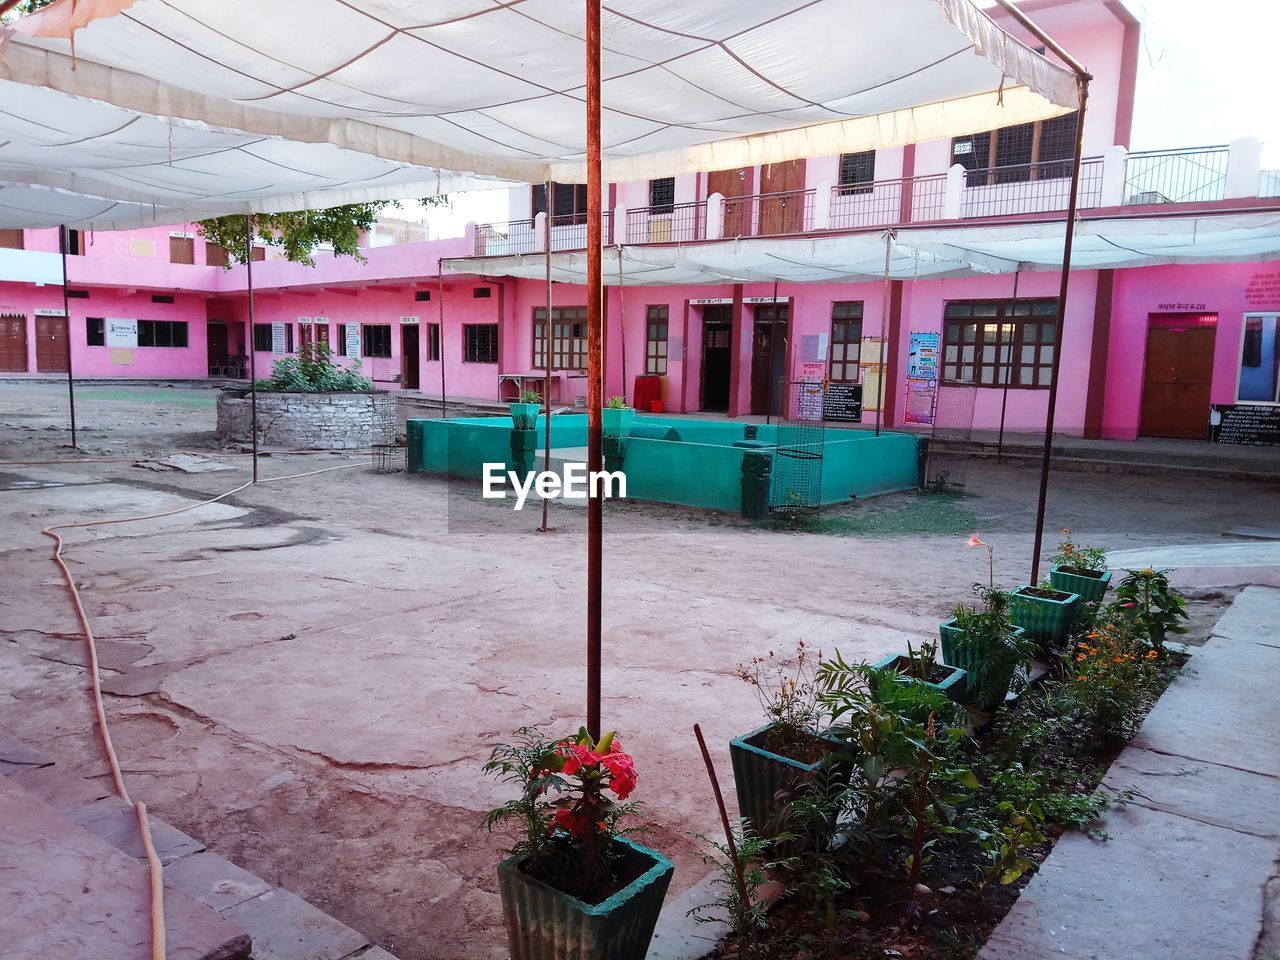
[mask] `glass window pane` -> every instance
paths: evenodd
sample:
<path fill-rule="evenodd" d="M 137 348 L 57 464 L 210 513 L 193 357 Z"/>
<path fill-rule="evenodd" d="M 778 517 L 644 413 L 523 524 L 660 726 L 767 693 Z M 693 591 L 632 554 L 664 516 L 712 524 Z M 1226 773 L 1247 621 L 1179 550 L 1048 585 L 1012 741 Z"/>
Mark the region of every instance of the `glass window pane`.
<path fill-rule="evenodd" d="M 1242 344 L 1239 381 L 1238 400 L 1246 402 L 1275 402 L 1277 398 L 1277 381 L 1280 377 L 1280 366 L 1277 361 L 1278 334 L 1280 330 L 1280 319 L 1276 316 L 1256 316 L 1246 318 Z"/>

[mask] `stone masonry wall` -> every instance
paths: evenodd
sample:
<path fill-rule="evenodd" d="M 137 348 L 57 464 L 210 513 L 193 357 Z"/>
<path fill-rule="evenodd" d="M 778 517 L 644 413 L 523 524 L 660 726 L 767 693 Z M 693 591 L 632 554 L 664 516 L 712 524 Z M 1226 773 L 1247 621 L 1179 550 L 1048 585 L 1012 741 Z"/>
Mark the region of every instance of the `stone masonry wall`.
<path fill-rule="evenodd" d="M 259 444 L 294 449 L 364 449 L 372 446 L 374 422 L 387 423 L 395 414 L 395 398 L 389 394 L 364 394 L 344 393 L 322 394 L 259 392 L 257 396 Z M 252 411 L 250 397 L 225 392 L 218 397 L 216 436 L 224 442 L 251 442 Z"/>

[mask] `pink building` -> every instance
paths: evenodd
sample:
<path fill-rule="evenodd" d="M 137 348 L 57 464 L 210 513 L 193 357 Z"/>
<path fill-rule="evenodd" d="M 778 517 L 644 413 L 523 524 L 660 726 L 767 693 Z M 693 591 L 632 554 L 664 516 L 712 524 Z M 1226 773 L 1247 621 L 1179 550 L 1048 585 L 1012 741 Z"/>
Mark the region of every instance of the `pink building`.
<path fill-rule="evenodd" d="M 1062 238 L 1076 116 L 906 147 L 609 186 L 606 202 L 605 242 L 621 256 L 627 285 L 607 290 L 606 390 L 677 412 L 719 411 L 731 416 L 784 411 L 788 381 L 820 376 L 860 388 L 867 420 L 877 405 L 886 426 L 927 422 L 931 397 L 958 386 L 972 393 L 976 428 L 1043 429 L 1053 351 L 1063 350 L 1056 427 L 1083 437 L 1207 437 L 1212 406 L 1277 404 L 1277 318 L 1280 314 L 1280 242 L 1274 242 L 1280 179 L 1261 170 L 1258 141 L 1168 151 L 1129 151 L 1140 29 L 1118 0 L 1029 0 L 1021 5 L 1095 74 L 1085 125 L 1078 249 L 1065 315 L 1059 327 L 1057 265 L 1046 258 Z M 551 362 L 555 399 L 570 404 L 585 393 L 585 290 L 571 282 L 556 282 L 550 330 L 545 319 L 546 234 L 556 277 L 575 278 L 586 233 L 583 187 L 512 188 L 507 222 L 469 227 L 463 238 L 369 246 L 366 264 L 318 253 L 315 269 L 283 262 L 266 249 L 253 271 L 256 328 L 248 328 L 245 268 L 223 269 L 221 251 L 204 242 L 193 225 L 115 233 L 72 232 L 67 317 L 64 313 L 57 237 L 53 231 L 0 231 L 0 368 L 7 376 L 65 373 L 68 343 L 76 377 L 204 378 L 245 375 L 240 358 L 251 353 L 259 376 L 307 340 L 327 340 L 339 355 L 356 355 L 381 386 L 496 401 Z M 858 256 L 883 262 L 884 232 L 892 227 L 900 260 L 887 284 L 871 267 L 843 269 Z M 639 266 L 678 281 L 650 284 Z"/>

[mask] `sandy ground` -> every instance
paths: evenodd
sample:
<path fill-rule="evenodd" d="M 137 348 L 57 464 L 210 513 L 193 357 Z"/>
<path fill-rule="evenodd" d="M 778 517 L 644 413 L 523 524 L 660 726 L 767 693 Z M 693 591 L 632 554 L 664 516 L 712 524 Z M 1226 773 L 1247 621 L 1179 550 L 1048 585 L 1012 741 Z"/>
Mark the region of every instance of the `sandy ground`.
<path fill-rule="evenodd" d="M 478 772 L 492 744 L 525 723 L 574 730 L 583 710 L 585 514 L 574 507 L 553 508 L 553 533 L 536 533 L 538 517 L 419 476 L 374 474 L 365 460 L 323 455 L 265 458 L 264 477 L 352 462 L 353 468 L 259 487 L 177 518 L 69 532 L 67 552 L 101 642 L 113 736 L 135 796 L 222 855 L 316 903 L 406 960 L 504 957 L 494 868 L 503 839 L 478 831 L 482 811 L 506 796 Z M 871 659 L 927 637 L 986 572 L 986 553 L 962 546 L 970 524 L 996 545 L 997 579 L 1010 587 L 1027 577 L 1036 477 L 1028 470 L 983 464 L 968 469 L 968 496 L 960 500 L 898 495 L 851 509 L 853 517 L 925 512 L 945 535 L 847 536 L 762 530 L 730 518 L 649 505 L 613 503 L 606 509 L 604 718 L 636 755 L 650 843 L 677 861 L 673 896 L 705 876 L 691 833 L 716 831 L 717 819 L 691 728 L 698 721 L 714 746 L 759 724 L 753 692 L 732 674 L 737 663 L 796 643 Z M 78 404 L 84 451 L 102 458 L 197 450 L 232 467 L 208 474 L 157 473 L 127 464 L 13 465 L 16 460 L 86 457 L 65 449 L 63 394 L 54 385 L 0 384 L 0 579 L 0 726 L 89 777 L 106 774 L 91 724 L 78 630 L 40 528 L 45 524 L 162 511 L 225 491 L 248 478 L 245 458 L 220 456 L 213 443 L 211 391 L 86 387 Z M 1070 524 L 1081 539 L 1117 549 L 1222 542 L 1224 531 L 1275 512 L 1274 491 L 1248 483 L 1055 474 L 1049 529 Z M 1218 614 L 1232 578 L 1206 575 L 1194 605 L 1197 638 Z M 727 748 L 715 758 L 730 796 Z"/>

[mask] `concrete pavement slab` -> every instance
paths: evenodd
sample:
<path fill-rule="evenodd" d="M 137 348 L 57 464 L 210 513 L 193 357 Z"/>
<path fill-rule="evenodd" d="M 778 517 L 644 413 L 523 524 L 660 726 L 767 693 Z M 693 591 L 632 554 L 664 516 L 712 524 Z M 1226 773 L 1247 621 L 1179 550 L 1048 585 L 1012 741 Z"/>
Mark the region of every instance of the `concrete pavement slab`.
<path fill-rule="evenodd" d="M 214 853 L 206 851 L 182 858 L 166 866 L 164 872 L 166 885 L 182 891 L 215 910 L 224 911 L 270 891 L 272 885 Z"/>
<path fill-rule="evenodd" d="M 286 890 L 277 889 L 223 911 L 223 915 L 248 931 L 254 942 L 253 960 L 342 960 L 369 944 L 368 939 L 337 921 Z"/>
<path fill-rule="evenodd" d="M 1250 586 L 1243 590 L 1213 628 L 1213 635 L 1235 641 L 1243 641 L 1280 647 L 1280 589 L 1264 586 Z"/>
<path fill-rule="evenodd" d="M 78 824 L 129 855 L 139 859 L 145 858 L 146 854 L 142 842 L 136 813 L 133 807 L 117 797 L 112 796 L 73 808 L 67 814 Z M 153 816 L 150 820 L 152 840 L 157 855 L 165 865 L 184 856 L 203 851 L 204 845 Z"/>

